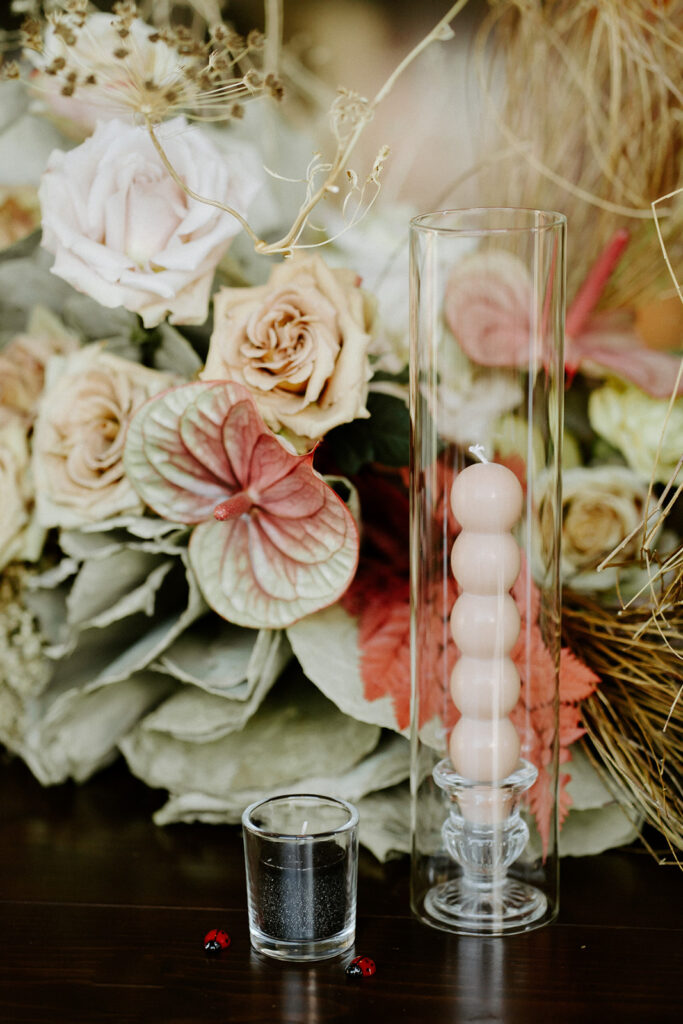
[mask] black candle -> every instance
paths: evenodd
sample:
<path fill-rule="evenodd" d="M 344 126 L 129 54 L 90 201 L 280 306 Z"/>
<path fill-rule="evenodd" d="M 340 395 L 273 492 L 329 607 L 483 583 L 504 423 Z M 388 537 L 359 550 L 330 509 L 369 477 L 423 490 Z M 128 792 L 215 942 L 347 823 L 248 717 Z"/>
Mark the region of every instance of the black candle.
<path fill-rule="evenodd" d="M 286 844 L 272 844 L 259 864 L 257 885 L 260 893 L 260 925 L 264 933 L 277 939 L 306 941 L 328 938 L 342 931 L 345 926 L 348 896 L 347 889 L 347 852 L 333 840 L 313 843 L 302 840 Z"/>
<path fill-rule="evenodd" d="M 333 956 L 343 952 L 353 944 L 355 934 L 358 833 L 358 812 L 352 805 L 335 798 L 311 794 L 293 794 L 267 798 L 248 807 L 242 817 L 243 827 L 250 934 L 252 944 L 257 951 L 284 960 L 312 960 Z"/>

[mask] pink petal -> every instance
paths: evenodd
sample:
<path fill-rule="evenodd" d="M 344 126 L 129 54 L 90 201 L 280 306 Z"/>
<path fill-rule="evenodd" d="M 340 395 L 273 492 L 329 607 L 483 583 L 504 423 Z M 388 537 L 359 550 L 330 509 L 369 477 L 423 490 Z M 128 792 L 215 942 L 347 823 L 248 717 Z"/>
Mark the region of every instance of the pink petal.
<path fill-rule="evenodd" d="M 245 397 L 231 407 L 225 418 L 222 429 L 222 441 L 226 454 L 230 461 L 234 475 L 242 489 L 246 489 L 253 478 L 250 470 L 253 452 L 260 437 L 268 432 L 252 400 L 245 389 L 240 389 Z M 286 454 L 280 444 L 280 449 Z"/>
<path fill-rule="evenodd" d="M 585 331 L 577 339 L 568 339 L 567 363 L 575 368 L 580 367 L 585 370 L 595 367 L 602 371 L 607 370 L 639 387 L 654 398 L 670 398 L 681 358 L 645 347 L 631 325 L 625 327 L 621 318 L 603 314 L 590 319 Z M 683 394 L 683 380 L 679 386 L 678 394 Z"/>
<path fill-rule="evenodd" d="M 224 523 L 206 522 L 194 529 L 190 544 L 190 560 L 206 600 L 215 611 L 229 621 L 252 628 L 282 628 L 310 613 L 333 603 L 340 597 L 351 581 L 357 564 L 358 540 L 352 518 L 349 513 L 350 528 L 338 550 L 324 561 L 306 565 L 288 557 L 268 540 L 258 524 L 247 516 Z"/>
<path fill-rule="evenodd" d="M 531 328 L 531 283 L 524 264 L 511 254 L 501 250 L 473 254 L 463 259 L 448 281 L 444 300 L 446 320 L 455 337 L 468 356 L 477 364 L 490 366 L 527 366 L 529 358 L 529 339 Z"/>
<path fill-rule="evenodd" d="M 190 523 L 201 521 L 213 513 L 213 508 L 228 495 L 226 485 L 197 460 L 180 438 L 179 423 L 189 403 L 208 387 L 202 382 L 172 389 L 154 397 L 142 406 L 129 426 L 124 457 L 124 467 L 127 475 L 140 497 L 158 514 L 174 521 Z"/>
<path fill-rule="evenodd" d="M 236 489 L 238 485 L 224 447 L 222 435 L 224 421 L 234 403 L 242 393 L 243 389 L 236 385 L 222 383 L 200 393 L 188 407 L 181 418 L 179 425 L 180 437 L 195 459 L 217 478 L 225 482 L 230 489 Z"/>
<path fill-rule="evenodd" d="M 297 467 L 311 461 L 309 455 L 297 456 L 290 452 L 270 432 L 264 431 L 253 449 L 249 473 L 250 481 L 258 486 L 259 493 L 270 492 L 272 488 L 291 474 L 296 471 Z"/>
<path fill-rule="evenodd" d="M 261 494 L 259 505 L 273 517 L 296 518 L 303 516 L 312 516 L 324 507 L 326 497 L 325 490 L 320 487 L 320 479 L 311 468 L 309 460 L 307 456 L 305 461 L 301 462 L 287 475 L 270 486 Z"/>
<path fill-rule="evenodd" d="M 596 260 L 567 311 L 565 331 L 569 338 L 575 337 L 582 333 L 607 284 L 622 256 L 630 238 L 629 232 L 624 228 L 618 229 Z"/>

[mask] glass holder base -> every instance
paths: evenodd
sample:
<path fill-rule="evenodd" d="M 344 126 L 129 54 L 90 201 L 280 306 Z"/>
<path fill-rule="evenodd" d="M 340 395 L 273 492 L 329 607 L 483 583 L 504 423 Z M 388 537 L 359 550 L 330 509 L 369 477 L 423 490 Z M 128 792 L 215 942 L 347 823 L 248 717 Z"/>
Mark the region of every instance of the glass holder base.
<path fill-rule="evenodd" d="M 266 956 L 285 961 L 309 962 L 327 959 L 342 954 L 351 948 L 355 940 L 355 925 L 330 937 L 309 940 L 303 939 L 291 940 L 279 938 L 268 935 L 252 923 L 250 927 L 251 944 L 256 951 Z"/>
<path fill-rule="evenodd" d="M 424 914 L 436 926 L 463 933 L 496 935 L 524 931 L 546 915 L 548 907 L 547 899 L 543 892 L 528 884 L 508 877 L 498 886 L 482 889 L 461 878 L 436 886 L 427 892 L 424 903 Z"/>

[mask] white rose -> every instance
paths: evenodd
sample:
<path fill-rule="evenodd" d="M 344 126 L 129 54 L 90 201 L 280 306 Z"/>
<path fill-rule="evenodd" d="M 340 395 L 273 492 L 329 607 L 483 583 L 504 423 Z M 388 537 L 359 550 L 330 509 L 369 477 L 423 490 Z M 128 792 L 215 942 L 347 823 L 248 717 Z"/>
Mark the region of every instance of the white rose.
<path fill-rule="evenodd" d="M 675 400 L 667 421 L 668 399 L 654 399 L 635 386 L 614 380 L 600 387 L 591 394 L 588 407 L 589 419 L 594 430 L 622 453 L 626 461 L 644 480 L 649 481 L 654 474 L 654 481 L 668 482 L 683 454 L 683 397 Z"/>
<path fill-rule="evenodd" d="M 76 527 L 129 511 L 142 511 L 143 506 L 124 473 L 122 457 L 127 426 L 138 408 L 150 397 L 174 382 L 170 376 L 107 353 L 98 345 L 91 345 L 68 357 L 55 359 L 49 364 L 47 382 L 34 433 L 33 467 L 37 493 L 38 518 L 43 526 Z"/>
<path fill-rule="evenodd" d="M 367 357 L 371 314 L 368 298 L 358 286 L 356 275 L 348 270 L 330 270 L 318 255 L 296 258 L 275 267 L 267 284 L 253 288 L 223 288 L 214 298 L 214 327 L 206 365 L 200 376 L 206 380 L 236 380 L 249 388 L 265 421 L 276 431 L 284 427 L 303 438 L 318 438 L 337 425 L 368 415 L 365 405 L 370 371 Z"/>
<path fill-rule="evenodd" d="M 201 323 L 205 320 L 214 269 L 240 226 L 235 218 L 209 205 L 191 199 L 170 176 L 145 129 L 115 120 L 99 124 L 91 137 L 70 152 L 53 151 L 40 185 L 44 247 L 56 255 L 53 272 L 106 307 L 122 306 L 141 316 L 146 327 L 156 326 L 168 312 L 172 323 Z M 253 170 L 240 155 L 223 153 L 201 130 L 188 126 L 183 118 L 176 118 L 158 129 L 159 138 L 175 170 L 191 190 L 230 205 L 243 215 L 258 186 Z"/>
<path fill-rule="evenodd" d="M 629 575 L 610 566 L 598 573 L 597 566 L 643 522 L 647 505 L 647 488 L 637 474 L 625 467 L 605 465 L 593 467 L 578 467 L 563 471 L 561 519 L 562 540 L 561 561 L 562 581 L 576 591 L 604 590 L 613 587 L 618 579 L 620 584 L 629 585 Z M 542 493 L 538 503 L 538 512 L 541 526 L 539 539 L 550 552 L 554 497 L 552 488 L 546 493 Z M 619 552 L 617 562 L 637 556 L 643 532 L 637 532 Z"/>
<path fill-rule="evenodd" d="M 18 335 L 0 352 L 0 406 L 19 415 L 29 422 L 34 418 L 44 382 L 46 364 L 53 355 L 67 354 L 78 349 L 79 342 L 50 311 L 41 307 L 36 307 L 29 318 L 26 333 Z"/>
<path fill-rule="evenodd" d="M 29 452 L 25 426 L 19 418 L 4 414 L 0 419 L 0 571 L 13 559 L 35 557 L 32 547 L 30 530 L 31 522 L 30 508 L 32 501 Z"/>

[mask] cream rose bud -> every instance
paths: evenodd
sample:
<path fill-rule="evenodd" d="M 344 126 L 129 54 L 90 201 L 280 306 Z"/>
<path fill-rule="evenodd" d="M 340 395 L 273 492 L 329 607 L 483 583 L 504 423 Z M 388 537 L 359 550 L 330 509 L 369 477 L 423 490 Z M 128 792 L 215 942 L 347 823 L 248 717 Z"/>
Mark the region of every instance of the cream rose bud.
<path fill-rule="evenodd" d="M 43 526 L 76 527 L 129 511 L 141 511 L 143 506 L 124 473 L 122 458 L 127 427 L 136 411 L 148 398 L 174 383 L 170 376 L 110 354 L 97 345 L 91 345 L 70 356 L 52 360 L 48 367 L 47 382 L 35 429 L 33 447 L 33 470 L 36 483 L 38 518 Z"/>
<path fill-rule="evenodd" d="M 617 568 L 607 567 L 598 573 L 597 566 L 642 523 L 647 508 L 647 487 L 636 473 L 625 467 L 607 465 L 592 467 L 578 467 L 564 471 L 561 517 L 562 540 L 561 565 L 563 582 L 580 591 L 603 590 L 614 586 L 617 580 Z M 540 535 L 547 548 L 551 542 L 553 497 L 550 492 L 540 497 L 539 508 L 541 526 Z M 643 535 L 637 532 L 620 551 L 617 562 L 636 555 Z M 620 583 L 628 582 L 621 572 Z"/>
<path fill-rule="evenodd" d="M 205 321 L 214 269 L 240 226 L 234 216 L 190 198 L 168 173 L 145 128 L 114 120 L 99 124 L 91 137 L 69 152 L 54 150 L 40 184 L 44 247 L 56 255 L 52 271 L 106 307 L 123 307 L 140 315 L 146 327 L 155 326 L 169 313 L 171 323 L 200 323 Z M 222 152 L 199 128 L 189 126 L 183 118 L 176 118 L 156 130 L 169 160 L 183 182 L 194 192 L 224 203 L 243 215 L 259 186 L 257 173 L 243 152 Z"/>
<path fill-rule="evenodd" d="M 302 438 L 318 439 L 335 426 L 368 415 L 365 405 L 370 375 L 368 352 L 372 314 L 370 299 L 358 286 L 356 275 L 348 270 L 331 270 L 318 255 L 300 256 L 274 267 L 267 285 L 248 288 L 223 288 L 214 298 L 214 327 L 206 365 L 200 376 L 206 380 L 236 380 L 249 388 L 265 421 L 275 431 L 285 428 Z"/>

